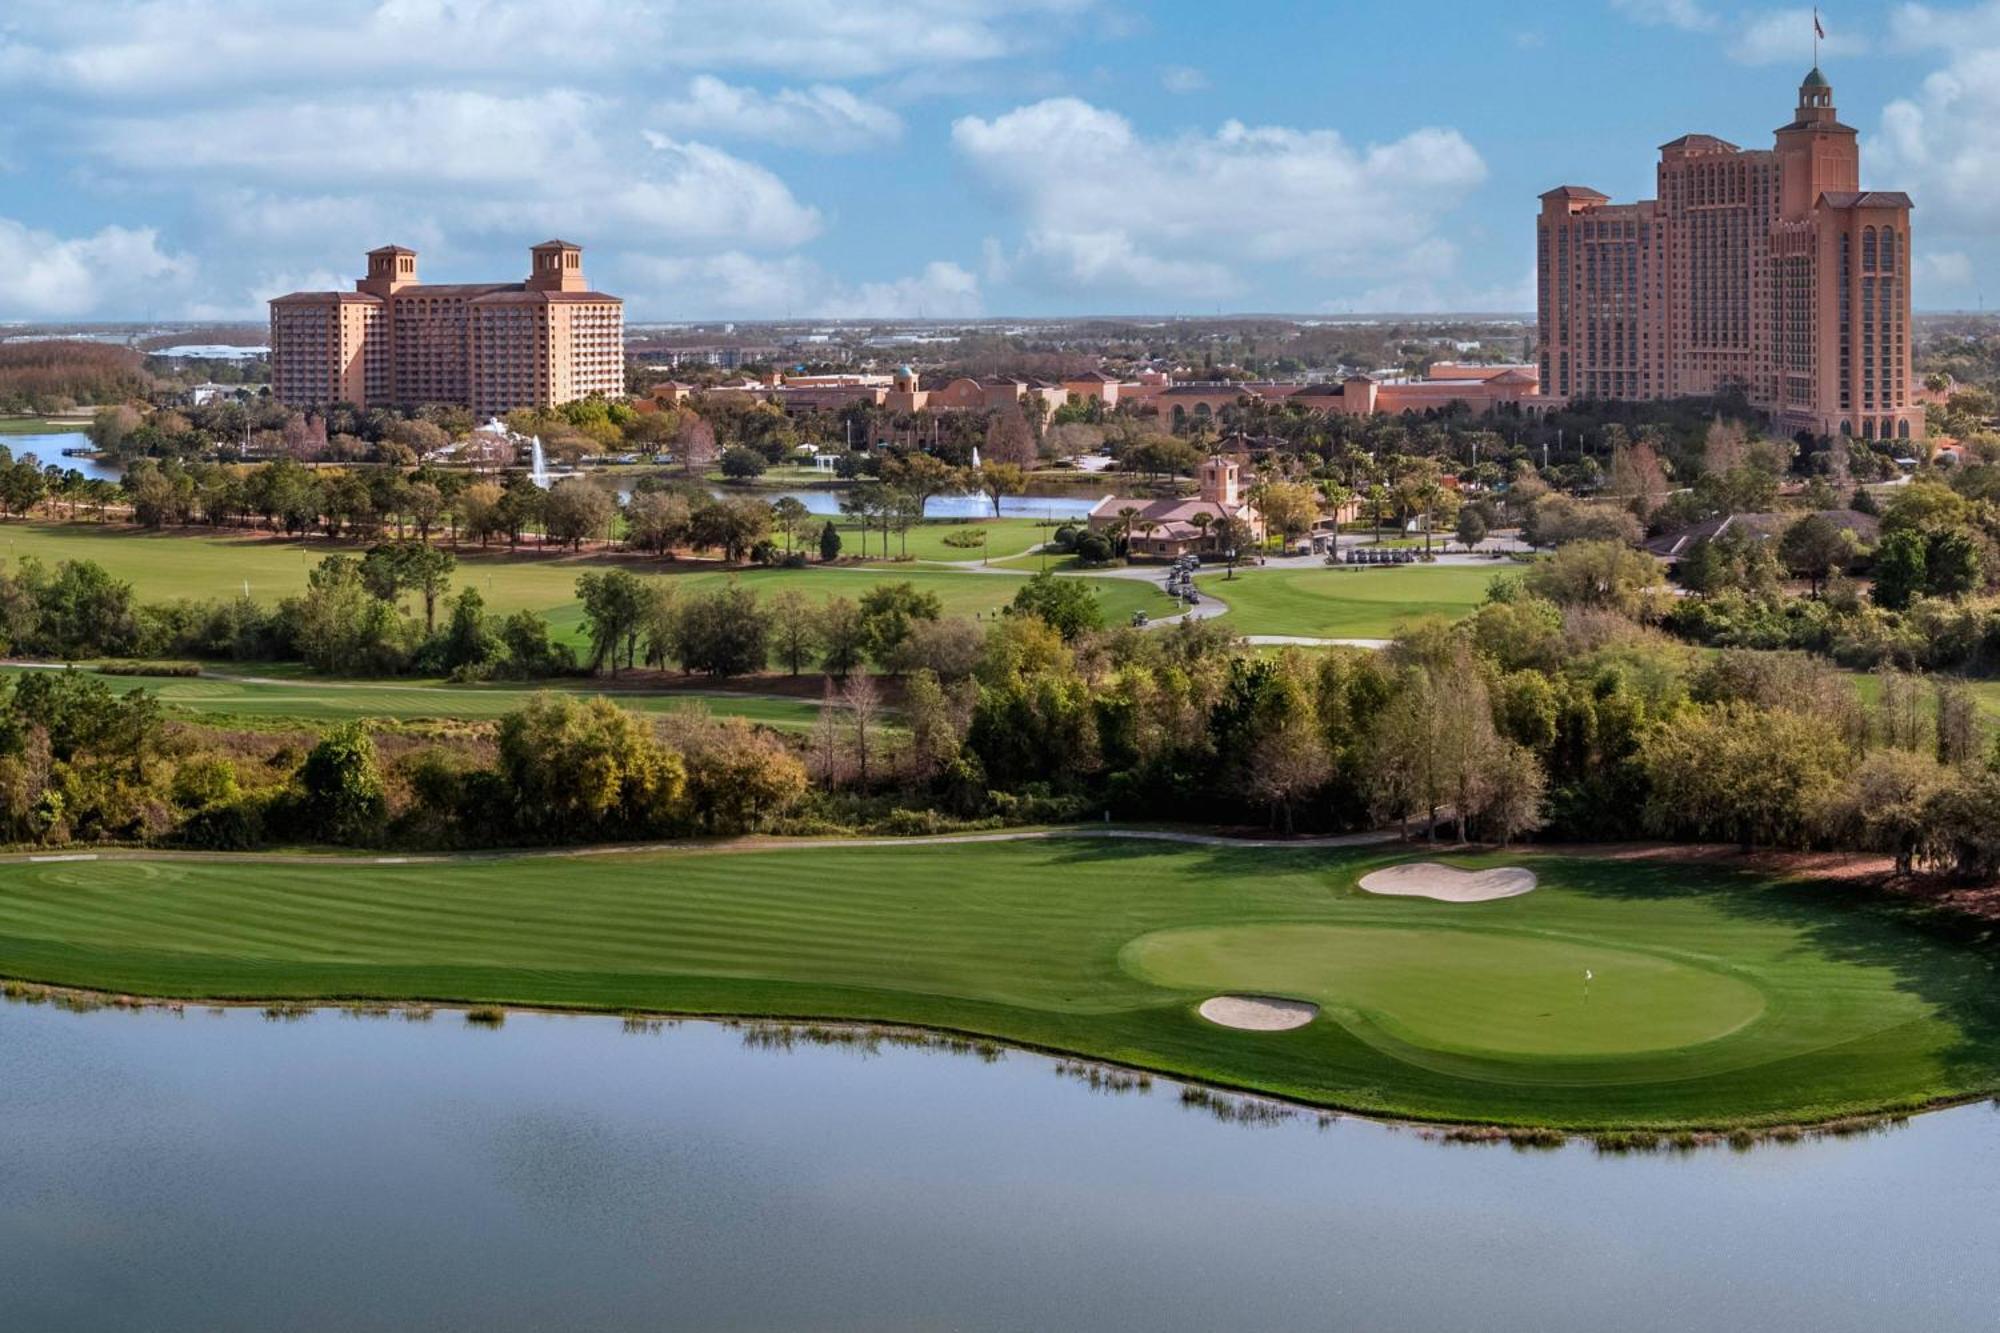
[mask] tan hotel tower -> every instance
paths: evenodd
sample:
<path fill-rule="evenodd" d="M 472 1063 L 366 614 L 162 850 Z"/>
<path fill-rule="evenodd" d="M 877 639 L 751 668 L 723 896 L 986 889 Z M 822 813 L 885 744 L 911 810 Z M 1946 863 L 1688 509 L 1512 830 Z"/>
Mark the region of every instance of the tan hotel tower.
<path fill-rule="evenodd" d="M 589 289 L 581 271 L 579 246 L 553 239 L 532 248 L 529 278 L 509 284 L 427 284 L 417 281 L 417 255 L 412 250 L 390 245 L 368 253 L 368 274 L 352 292 L 297 292 L 270 301 L 272 393 L 283 402 L 306 407 L 345 401 L 360 407 L 433 403 L 464 405 L 483 415 L 520 407 L 558 405 L 593 395 L 620 396 L 625 392 L 622 300 Z"/>
<path fill-rule="evenodd" d="M 1687 135 L 1661 147 L 1657 199 L 1617 205 L 1597 191 L 1569 185 L 1542 194 L 1537 236 L 1541 386 L 1553 398 L 1656 399 L 1742 389 L 1782 433 L 1849 434 L 1877 440 L 1921 437 L 1924 418 L 1912 395 L 1910 198 L 1904 193 L 1860 190 L 1857 131 L 1839 122 L 1828 82 L 1816 67 L 1805 77 L 1794 119 L 1776 131 L 1774 149 L 1746 151 L 1711 135 Z"/>

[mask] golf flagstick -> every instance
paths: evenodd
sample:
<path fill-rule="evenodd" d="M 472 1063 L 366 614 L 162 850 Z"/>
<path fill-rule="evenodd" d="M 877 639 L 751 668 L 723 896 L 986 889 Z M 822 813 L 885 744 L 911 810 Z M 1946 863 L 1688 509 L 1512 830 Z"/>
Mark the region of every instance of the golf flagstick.
<path fill-rule="evenodd" d="M 1583 1002 L 1587 1004 L 1590 991 L 1590 984 L 1593 979 L 1593 974 L 1591 970 L 1586 968 L 1584 974 L 1584 981 Z"/>

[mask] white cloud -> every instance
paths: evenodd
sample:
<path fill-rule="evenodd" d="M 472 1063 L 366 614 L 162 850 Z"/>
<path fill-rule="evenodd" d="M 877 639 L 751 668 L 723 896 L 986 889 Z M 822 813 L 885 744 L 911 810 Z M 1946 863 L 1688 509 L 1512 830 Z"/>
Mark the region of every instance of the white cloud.
<path fill-rule="evenodd" d="M 957 264 L 933 260 L 918 274 L 898 279 L 852 285 L 841 283 L 804 256 L 756 257 L 736 250 L 700 257 L 635 257 L 623 265 L 634 286 L 627 300 L 666 317 L 734 316 L 739 317 L 827 317 L 831 318 L 968 317 L 982 313 L 983 303 L 977 277 Z"/>
<path fill-rule="evenodd" d="M 1208 90 L 1211 85 L 1208 75 L 1202 70 L 1184 65 L 1167 65 L 1160 70 L 1160 83 L 1167 92 L 1179 95 L 1190 95 Z"/>
<path fill-rule="evenodd" d="M 586 242 L 720 243 L 757 248 L 794 247 L 819 233 L 821 218 L 768 169 L 709 145 L 623 128 L 617 102 L 559 88 L 516 98 L 479 92 L 422 91 L 389 98 L 333 101 L 267 101 L 248 107 L 96 120 L 85 130 L 85 142 L 105 162 L 131 175 L 180 177 L 191 171 L 257 186 L 258 211 L 268 220 L 307 214 L 314 194 L 285 195 L 281 192 L 337 179 L 349 191 L 368 191 L 375 208 L 346 208 L 347 217 L 419 216 L 448 208 L 454 227 L 481 233 L 519 228 L 573 232 Z"/>
<path fill-rule="evenodd" d="M 108 226 L 89 236 L 66 238 L 0 218 L 0 318 L 59 318 L 150 310 L 183 300 L 196 268 L 192 259 L 163 250 L 154 229 Z"/>
<path fill-rule="evenodd" d="M 1650 26 L 1665 26 L 1687 31 L 1709 31 L 1719 26 L 1720 19 L 1697 0 L 1612 0 L 1612 7 L 1636 22 Z"/>
<path fill-rule="evenodd" d="M 1729 53 L 1733 60 L 1746 65 L 1796 65 L 1804 69 L 1812 59 L 1814 14 L 1810 8 L 1802 7 L 1749 16 L 1742 22 Z M 1822 58 L 1866 54 L 1870 46 L 1858 29 L 1840 24 L 1821 16 L 1828 35 L 1817 47 Z"/>
<path fill-rule="evenodd" d="M 1050 285 L 1214 298 L 1243 288 L 1242 264 L 1288 264 L 1320 277 L 1351 277 L 1398 265 L 1486 175 L 1482 158 L 1455 129 L 1420 129 L 1391 144 L 1355 147 L 1336 131 L 1249 126 L 1227 121 L 1215 133 L 1149 141 L 1122 116 L 1070 97 L 1027 105 L 990 120 L 968 116 L 953 123 L 953 145 L 998 200 L 1018 210 L 1025 220 L 1017 266 L 1040 271 Z"/>
<path fill-rule="evenodd" d="M 736 0 L 317 0 L 311 5 L 244 0 L 9 0 L 8 28 L 0 33 L 0 76 L 97 94 L 153 96 L 163 92 L 245 88 L 402 86 L 415 74 L 429 81 L 470 77 L 503 87 L 517 74 L 536 79 L 651 74 L 663 67 L 804 73 L 822 79 L 882 76 L 922 67 L 987 62 L 1053 43 L 1094 0 L 903 0 L 895 6 L 854 4 L 839 0 L 763 0 L 748 8 Z"/>
<path fill-rule="evenodd" d="M 732 85 L 707 74 L 693 79 L 684 98 L 656 106 L 651 117 L 671 132 L 721 138 L 743 138 L 834 152 L 852 151 L 892 143 L 904 132 L 901 118 L 893 111 L 835 85 L 815 85 L 804 90 L 784 89 L 768 95 L 748 87 Z"/>

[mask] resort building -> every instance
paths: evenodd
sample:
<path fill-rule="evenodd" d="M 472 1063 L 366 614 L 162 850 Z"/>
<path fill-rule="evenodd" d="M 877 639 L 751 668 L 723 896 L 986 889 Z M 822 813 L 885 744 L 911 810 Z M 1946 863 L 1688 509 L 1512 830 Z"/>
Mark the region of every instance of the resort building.
<path fill-rule="evenodd" d="M 1655 399 L 1742 391 L 1782 432 L 1892 439 L 1921 438 L 1925 421 L 1912 378 L 1910 198 L 1904 193 L 1860 189 L 1857 133 L 1838 120 L 1830 84 L 1816 67 L 1805 77 L 1792 121 L 1777 129 L 1771 150 L 1748 150 L 1706 134 L 1686 135 L 1661 146 L 1657 198 L 1618 205 L 1596 190 L 1566 185 L 1542 194 L 1537 236 L 1541 385 L 1552 398 Z"/>
<path fill-rule="evenodd" d="M 1118 400 L 1177 429 L 1194 420 L 1218 416 L 1225 408 L 1253 402 L 1276 403 L 1326 415 L 1369 415 L 1442 410 L 1459 405 L 1474 413 L 1517 411 L 1534 415 L 1551 404 L 1541 394 L 1536 367 L 1519 365 L 1469 366 L 1439 363 L 1422 379 L 1355 374 L 1336 382 L 1193 382 L 1125 387 Z"/>
<path fill-rule="evenodd" d="M 1217 454 L 1201 464 L 1199 496 L 1192 498 L 1151 499 L 1111 496 L 1100 501 L 1087 515 L 1090 530 L 1112 536 L 1128 535 L 1128 554 L 1134 558 L 1170 559 L 1187 554 L 1216 555 L 1224 553 L 1221 519 L 1234 518 L 1245 524 L 1252 544 L 1264 540 L 1265 523 L 1254 505 L 1240 493 L 1240 468 L 1235 459 Z"/>
<path fill-rule="evenodd" d="M 368 276 L 356 282 L 354 292 L 300 292 L 270 301 L 272 394 L 283 402 L 301 407 L 343 402 L 360 407 L 453 404 L 487 416 L 525 407 L 558 405 L 595 395 L 619 398 L 625 390 L 623 301 L 589 288 L 581 270 L 580 247 L 555 239 L 532 248 L 529 277 L 517 283 L 431 284 L 419 282 L 416 252 L 390 245 L 368 253 Z"/>

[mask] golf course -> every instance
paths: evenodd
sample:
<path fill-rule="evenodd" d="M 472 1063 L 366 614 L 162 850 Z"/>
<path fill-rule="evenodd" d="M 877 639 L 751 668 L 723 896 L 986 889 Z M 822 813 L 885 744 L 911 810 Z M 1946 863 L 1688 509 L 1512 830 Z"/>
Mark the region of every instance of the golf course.
<path fill-rule="evenodd" d="M 451 588 L 476 587 L 494 614 L 527 609 L 546 616 L 556 634 L 584 643 L 582 610 L 574 587 L 580 574 L 616 565 L 671 580 L 682 595 L 707 591 L 733 578 L 764 596 L 795 589 L 816 601 L 837 597 L 857 598 L 881 583 L 907 581 L 939 597 L 946 616 L 992 615 L 1007 604 L 1026 576 L 888 565 L 722 570 L 707 562 L 607 562 L 598 556 L 485 550 L 469 544 L 461 548 Z M 249 534 L 200 535 L 88 524 L 20 523 L 0 527 L 0 559 L 91 560 L 130 585 L 141 602 L 248 595 L 266 605 L 304 591 L 312 565 L 332 554 L 361 555 L 365 547 L 351 543 L 281 539 Z M 1172 614 L 1175 604 L 1158 587 L 1134 579 L 1098 578 L 1088 580 L 1099 595 L 1106 623 L 1119 624 L 1141 609 L 1153 615 Z M 959 530 L 960 524 L 937 524 L 922 540 Z M 953 552 L 954 558 L 978 560 L 975 551 Z"/>
<path fill-rule="evenodd" d="M 1492 565 L 1415 565 L 1381 568 L 1239 569 L 1232 579 L 1222 572 L 1204 574 L 1196 581 L 1201 592 L 1221 599 L 1230 609 L 1225 621 L 1232 632 L 1243 635 L 1293 635 L 1326 638 L 1389 638 L 1401 628 L 1433 617 L 1456 621 L 1478 608 L 1494 578 L 1517 567 L 1497 562 Z"/>
<path fill-rule="evenodd" d="M 1830 889 L 1701 864 L 1515 852 L 1448 858 L 1458 870 L 1505 870 L 1509 896 L 1460 902 L 1365 892 L 1360 877 L 1415 857 L 1395 846 L 1278 846 L 1064 833 L 1003 838 L 458 858 L 180 857 L 141 853 L 0 864 L 0 975 L 29 981 L 178 999 L 422 1001 L 911 1024 L 1010 1041 L 1324 1106 L 1393 1117 L 1583 1131 L 1776 1126 L 1923 1107 L 2000 1088 L 2000 979 L 1989 956 Z M 1203 1003 L 1221 995 L 1268 997 L 1311 1019 L 1283 1030 L 1242 1030 L 1201 1017 Z"/>
<path fill-rule="evenodd" d="M 101 681 L 116 693 L 142 688 L 170 707 L 207 720 L 317 724 L 362 719 L 402 722 L 446 721 L 491 722 L 530 703 L 539 692 L 558 691 L 585 697 L 607 693 L 602 681 L 544 682 L 531 686 L 450 683 L 440 680 L 343 680 L 308 675 L 291 664 L 257 664 L 248 675 L 206 673 L 199 677 L 102 676 Z M 648 715 L 702 709 L 713 715 L 741 717 L 760 725 L 787 730 L 809 730 L 820 712 L 817 701 L 721 691 L 613 689 L 608 694 L 623 708 Z M 0 668 L 0 676 L 16 677 L 41 668 Z"/>

